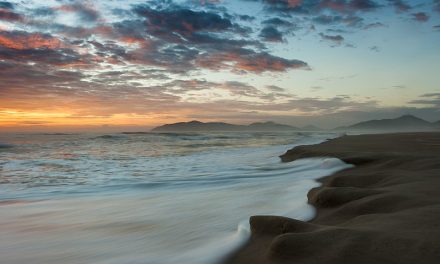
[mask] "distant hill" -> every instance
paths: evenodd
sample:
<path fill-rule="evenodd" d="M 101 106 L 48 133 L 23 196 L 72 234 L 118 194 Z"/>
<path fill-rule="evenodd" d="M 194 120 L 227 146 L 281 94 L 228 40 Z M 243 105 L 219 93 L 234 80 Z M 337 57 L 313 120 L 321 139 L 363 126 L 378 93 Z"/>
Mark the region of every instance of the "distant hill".
<path fill-rule="evenodd" d="M 439 123 L 432 123 L 412 115 L 404 115 L 400 117 L 393 119 L 389 119 L 373 120 L 357 123 L 353 125 L 349 126 L 336 128 L 336 130 L 355 131 L 367 131 L 390 132 L 405 132 L 428 131 L 434 131 L 440 129 Z"/>
<path fill-rule="evenodd" d="M 244 126 L 245 128 L 250 130 L 253 131 L 283 131 L 298 130 L 299 128 L 292 126 L 281 124 L 269 121 L 270 122 L 259 122 L 253 123 L 247 126 Z"/>
<path fill-rule="evenodd" d="M 253 123 L 249 125 L 238 125 L 220 122 L 208 122 L 206 123 L 198 121 L 192 121 L 188 122 L 182 122 L 170 124 L 163 125 L 152 129 L 151 131 L 154 132 L 205 132 L 228 131 L 232 131 L 230 132 L 239 131 L 292 131 L 299 130 L 299 128 L 287 125 L 274 123 L 275 122 L 263 122 Z"/>
<path fill-rule="evenodd" d="M 323 129 L 313 125 L 309 125 L 302 127 L 301 130 L 306 131 L 318 131 L 323 130 Z"/>

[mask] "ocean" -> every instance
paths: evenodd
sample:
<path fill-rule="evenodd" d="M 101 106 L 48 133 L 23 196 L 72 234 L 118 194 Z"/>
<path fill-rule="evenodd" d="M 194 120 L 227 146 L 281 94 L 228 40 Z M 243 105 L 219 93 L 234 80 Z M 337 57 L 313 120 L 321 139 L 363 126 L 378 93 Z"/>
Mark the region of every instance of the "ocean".
<path fill-rule="evenodd" d="M 70 134 L 0 134 L 0 249 L 1 263 L 10 264 L 32 263 L 37 264 L 88 264 L 92 263 L 103 264 L 203 264 L 216 263 L 247 240 L 250 234 L 248 220 L 251 215 L 281 215 L 303 220 L 311 219 L 314 215 L 314 210 L 307 202 L 306 194 L 310 189 L 319 185 L 315 180 L 350 166 L 337 159 L 327 157 L 301 160 L 282 164 L 278 156 L 297 145 L 318 143 L 339 135 L 331 133 L 308 133 L 286 132 L 282 133 L 168 133 Z"/>

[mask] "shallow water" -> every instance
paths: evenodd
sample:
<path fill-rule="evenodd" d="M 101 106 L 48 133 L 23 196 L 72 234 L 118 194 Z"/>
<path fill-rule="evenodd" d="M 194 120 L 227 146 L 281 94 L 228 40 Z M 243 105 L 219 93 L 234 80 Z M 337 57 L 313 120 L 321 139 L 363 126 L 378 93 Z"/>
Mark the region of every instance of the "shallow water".
<path fill-rule="evenodd" d="M 244 241 L 249 235 L 248 216 L 259 214 L 274 214 L 288 216 L 303 220 L 313 218 L 314 210 L 307 203 L 306 194 L 309 189 L 319 185 L 313 180 L 349 166 L 336 159 L 329 158 L 300 160 L 290 163 L 281 163 L 278 156 L 294 145 L 316 143 L 336 135 L 329 134 L 275 133 L 170 134 L 133 134 L 94 135 L 90 134 L 60 135 L 2 135 L 0 153 L 0 255 L 4 263 L 213 263 Z"/>

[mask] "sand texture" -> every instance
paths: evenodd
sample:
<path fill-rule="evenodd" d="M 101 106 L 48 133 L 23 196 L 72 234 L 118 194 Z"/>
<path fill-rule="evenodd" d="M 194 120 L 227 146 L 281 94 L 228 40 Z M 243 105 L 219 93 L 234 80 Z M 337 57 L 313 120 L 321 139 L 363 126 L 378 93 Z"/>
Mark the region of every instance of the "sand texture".
<path fill-rule="evenodd" d="M 274 263 L 341 264 L 345 263 L 356 264 L 396 263 L 400 264 L 431 263 L 440 263 L 440 133 L 407 133 L 397 134 L 345 136 L 316 145 L 295 147 L 280 157 L 286 162 L 302 158 L 327 156 L 335 157 L 356 166 L 321 179 L 322 186 L 311 190 L 308 194 L 309 202 L 317 208 L 317 216 L 310 223 L 277 216 L 254 216 L 250 218 L 252 234 L 249 242 L 225 261 L 227 263 Z"/>

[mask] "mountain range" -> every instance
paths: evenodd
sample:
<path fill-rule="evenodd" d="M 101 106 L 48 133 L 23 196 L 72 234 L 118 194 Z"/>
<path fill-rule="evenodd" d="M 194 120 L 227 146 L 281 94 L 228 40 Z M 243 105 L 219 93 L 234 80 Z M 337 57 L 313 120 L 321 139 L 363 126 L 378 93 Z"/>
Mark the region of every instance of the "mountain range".
<path fill-rule="evenodd" d="M 273 122 L 260 122 L 254 123 L 247 125 L 240 125 L 232 124 L 221 122 L 208 122 L 206 123 L 198 121 L 192 121 L 188 122 L 183 122 L 168 124 L 161 126 L 155 128 L 150 131 L 155 132 L 188 132 L 201 131 L 205 132 L 226 131 L 287 131 L 291 131 L 300 130 L 300 128 L 292 126 L 282 124 L 278 124 Z"/>
<path fill-rule="evenodd" d="M 336 128 L 335 130 L 354 131 L 362 131 L 395 132 L 405 132 L 428 131 L 433 131 L 440 130 L 440 121 L 434 122 L 429 122 L 423 119 L 416 117 L 412 115 L 404 115 L 394 119 L 389 119 L 371 120 L 357 123 L 349 126 Z"/>
<path fill-rule="evenodd" d="M 209 122 L 191 121 L 189 122 L 181 122 L 159 126 L 150 130 L 154 132 L 212 132 L 229 131 L 233 132 L 242 131 L 296 131 L 317 131 L 324 130 L 312 125 L 302 127 L 298 127 L 272 122 L 259 122 L 246 125 L 239 125 L 220 122 Z M 440 121 L 434 122 L 429 122 L 420 118 L 410 115 L 404 115 L 394 119 L 385 119 L 364 121 L 349 126 L 339 127 L 331 130 L 350 132 L 369 132 L 373 131 L 378 132 L 405 132 L 428 131 L 440 131 Z"/>

